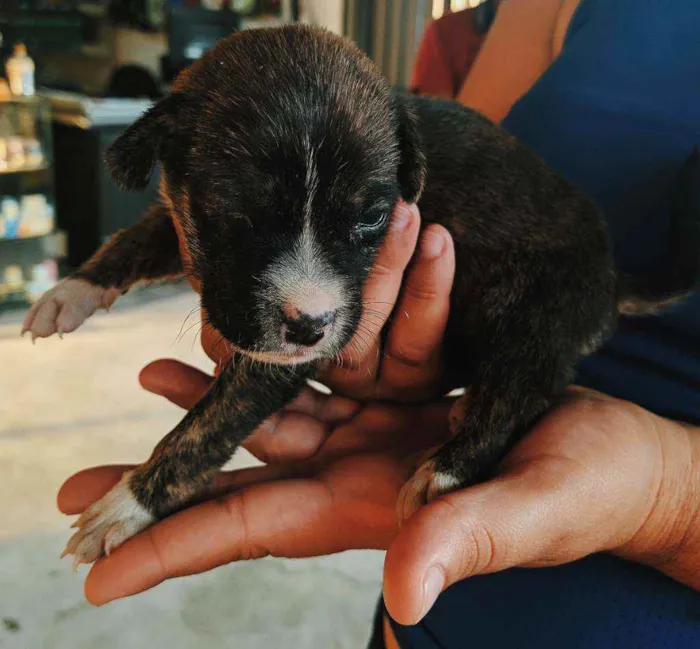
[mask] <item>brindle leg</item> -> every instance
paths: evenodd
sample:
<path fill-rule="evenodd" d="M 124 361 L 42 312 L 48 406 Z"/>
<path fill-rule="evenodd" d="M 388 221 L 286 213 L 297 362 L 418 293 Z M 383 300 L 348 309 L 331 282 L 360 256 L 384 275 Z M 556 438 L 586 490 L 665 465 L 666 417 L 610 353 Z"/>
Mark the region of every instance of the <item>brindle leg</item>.
<path fill-rule="evenodd" d="M 126 474 L 114 488 L 85 511 L 75 525 L 79 529 L 69 541 L 64 554 L 73 554 L 75 565 L 93 562 L 104 553 L 108 554 L 125 541 L 157 520 L 181 508 L 203 493 L 214 474 L 228 461 L 242 441 L 265 419 L 292 400 L 315 370 L 314 365 L 267 367 L 239 357 L 234 364 L 226 366 L 204 397 L 158 445 L 149 460 Z"/>
<path fill-rule="evenodd" d="M 554 396 L 565 388 L 570 376 L 570 368 L 551 355 L 552 351 L 541 347 L 531 350 L 511 346 L 494 355 L 491 362 L 485 362 L 478 367 L 467 395 L 455 404 L 450 419 L 450 426 L 453 437 L 433 458 L 424 463 L 402 489 L 397 505 L 399 521 L 406 520 L 419 508 L 439 496 L 459 488 L 470 486 L 489 477 L 495 466 L 516 441 L 520 439 L 548 409 Z"/>
<path fill-rule="evenodd" d="M 571 306 L 561 313 L 546 314 L 536 298 L 538 292 L 523 292 L 523 298 L 497 313 L 499 322 L 482 329 L 487 335 L 482 336 L 481 356 L 470 375 L 471 382 L 467 396 L 454 407 L 450 421 L 453 438 L 418 470 L 403 488 L 397 504 L 399 518 L 404 521 L 421 506 L 443 494 L 472 485 L 491 476 L 499 461 L 533 426 L 548 410 L 572 379 L 573 369 L 584 347 L 602 339 L 602 325 L 598 324 L 596 331 L 587 331 L 577 318 L 575 294 L 570 297 Z M 552 294 L 567 298 L 565 290 L 553 290 Z"/>
<path fill-rule="evenodd" d="M 47 337 L 56 332 L 60 335 L 73 331 L 99 308 L 108 309 L 118 296 L 124 293 L 137 282 L 182 276 L 182 266 L 178 246 L 178 239 L 168 210 L 161 204 L 156 204 L 134 225 L 117 233 L 106 243 L 75 273 L 44 294 L 32 307 L 25 318 L 22 333 L 31 332 L 33 340 L 38 337 Z"/>

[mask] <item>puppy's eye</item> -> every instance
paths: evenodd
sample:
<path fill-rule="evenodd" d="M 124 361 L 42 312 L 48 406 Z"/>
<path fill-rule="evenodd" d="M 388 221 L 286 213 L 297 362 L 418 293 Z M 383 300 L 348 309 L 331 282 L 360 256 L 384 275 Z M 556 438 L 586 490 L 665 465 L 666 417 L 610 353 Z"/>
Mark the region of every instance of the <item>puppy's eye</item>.
<path fill-rule="evenodd" d="M 367 232 L 379 229 L 381 227 L 386 223 L 388 216 L 388 212 L 384 210 L 379 211 L 370 211 L 366 212 L 360 217 L 357 225 L 357 229 L 362 232 Z"/>

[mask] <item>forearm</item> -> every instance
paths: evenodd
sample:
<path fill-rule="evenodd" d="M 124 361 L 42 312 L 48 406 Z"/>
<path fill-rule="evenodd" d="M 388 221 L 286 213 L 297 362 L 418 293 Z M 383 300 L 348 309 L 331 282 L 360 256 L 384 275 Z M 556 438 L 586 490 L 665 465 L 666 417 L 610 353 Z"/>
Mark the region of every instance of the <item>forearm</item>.
<path fill-rule="evenodd" d="M 663 469 L 650 513 L 634 536 L 615 552 L 622 557 L 648 565 L 695 589 L 700 591 L 700 428 L 655 417 L 657 432 L 663 455 Z"/>

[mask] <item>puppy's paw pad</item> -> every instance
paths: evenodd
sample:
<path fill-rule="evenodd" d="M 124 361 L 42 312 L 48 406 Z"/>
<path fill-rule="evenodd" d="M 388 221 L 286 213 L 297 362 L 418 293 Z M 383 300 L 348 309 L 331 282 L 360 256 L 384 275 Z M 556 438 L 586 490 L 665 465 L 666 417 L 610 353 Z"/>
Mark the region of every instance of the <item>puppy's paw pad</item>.
<path fill-rule="evenodd" d="M 431 459 L 423 464 L 403 487 L 399 495 L 397 506 L 397 513 L 400 522 L 404 522 L 421 507 L 444 494 L 456 490 L 462 482 L 457 478 L 445 472 L 436 471 L 436 459 Z"/>
<path fill-rule="evenodd" d="M 71 537 L 61 557 L 73 554 L 75 568 L 82 563 L 91 564 L 104 554 L 108 555 L 121 544 L 153 523 L 155 519 L 134 497 L 128 484 L 129 473 L 126 473 L 117 485 L 101 499 L 86 510 L 72 527 L 77 528 L 77 532 Z"/>
<path fill-rule="evenodd" d="M 57 332 L 61 335 L 75 330 L 99 308 L 108 309 L 121 293 L 116 287 L 107 289 L 95 285 L 86 280 L 74 278 L 67 278 L 48 291 L 33 305 L 25 318 L 22 329 L 22 333 L 31 332 L 33 341 L 38 337 L 47 337 Z"/>

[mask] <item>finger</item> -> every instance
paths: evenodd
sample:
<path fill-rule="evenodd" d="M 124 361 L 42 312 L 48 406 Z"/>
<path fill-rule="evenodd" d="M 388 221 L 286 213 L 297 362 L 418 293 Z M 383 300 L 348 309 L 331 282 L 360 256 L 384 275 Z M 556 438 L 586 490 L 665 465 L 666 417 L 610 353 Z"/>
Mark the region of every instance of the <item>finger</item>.
<path fill-rule="evenodd" d="M 450 308 L 450 297 L 455 268 L 454 244 L 451 237 L 446 229 L 436 223 L 426 228 L 421 237 L 418 258 L 408 274 L 390 331 L 383 361 L 380 366 L 378 393 L 382 398 L 407 400 L 428 399 L 437 395 L 442 371 L 441 347 Z"/>
<path fill-rule="evenodd" d="M 284 412 L 276 413 L 261 425 L 244 443 L 245 448 L 262 461 L 267 462 L 301 458 L 311 456 L 320 448 L 328 433 L 328 426 L 324 423 L 303 415 L 304 411 L 313 414 L 322 407 L 307 393 L 311 390 L 302 393 L 291 407 L 297 410 L 287 418 Z M 151 363 L 141 371 L 139 378 L 141 384 L 144 389 L 164 397 L 184 409 L 191 409 L 202 397 L 213 381 L 212 377 L 192 367 L 175 360 L 163 359 Z"/>
<path fill-rule="evenodd" d="M 173 359 L 160 359 L 151 363 L 141 370 L 138 381 L 145 390 L 164 397 L 179 407 L 189 410 L 198 402 L 207 391 L 213 380 L 211 376 L 195 368 Z"/>
<path fill-rule="evenodd" d="M 321 448 L 331 433 L 331 427 L 315 418 L 305 414 L 291 411 L 282 411 L 273 415 L 261 424 L 243 443 L 243 447 L 262 462 L 275 464 L 295 460 L 301 460 L 314 456 Z"/>
<path fill-rule="evenodd" d="M 303 461 L 269 464 L 222 472 L 217 474 L 202 494 L 201 501 L 228 493 L 234 489 L 270 481 L 306 477 L 318 474 L 325 466 L 332 466 L 337 459 L 344 458 L 353 451 L 365 451 L 358 456 L 367 459 L 367 452 L 372 448 L 364 438 L 354 438 L 341 441 L 322 456 Z M 66 515 L 76 515 L 81 513 L 110 490 L 121 478 L 125 471 L 133 469 L 133 465 L 106 465 L 85 469 L 73 475 L 63 484 L 58 493 L 57 502 L 59 510 Z M 439 431 L 444 421 L 447 410 L 436 405 L 426 410 L 421 425 L 429 425 Z M 402 452 L 406 455 L 425 450 L 425 440 L 411 435 L 409 430 L 409 435 L 402 445 Z M 385 448 L 385 436 L 380 433 L 372 436 L 377 452 Z M 361 489 L 367 489 L 367 481 L 358 481 L 357 486 Z M 383 477 L 387 479 L 387 471 L 383 470 Z M 407 476 L 406 475 L 396 489 L 398 489 Z M 366 478 L 368 472 L 365 468 L 364 473 Z"/>
<path fill-rule="evenodd" d="M 530 530 L 533 524 L 543 525 L 542 505 L 537 506 L 532 499 L 511 483 L 491 482 L 441 499 L 424 507 L 408 520 L 387 553 L 384 576 L 384 599 L 390 615 L 401 624 L 411 625 L 420 621 L 431 608 L 440 593 L 453 583 L 477 574 L 491 572 L 517 565 L 519 560 L 537 553 L 532 542 L 533 538 L 542 538 L 545 532 L 541 527 L 535 536 L 529 535 L 531 542 L 526 548 L 523 527 Z"/>
<path fill-rule="evenodd" d="M 285 408 L 269 417 L 244 443 L 244 447 L 262 461 L 268 463 L 277 463 L 310 458 L 319 452 L 334 429 L 353 418 L 360 408 L 360 403 L 342 397 L 325 395 L 307 386 L 294 401 Z"/>
<path fill-rule="evenodd" d="M 121 478 L 125 471 L 133 469 L 134 465 L 106 465 L 86 469 L 71 476 L 60 488 L 57 498 L 57 504 L 60 512 L 69 516 L 81 514 L 87 508 L 106 494 Z M 203 500 L 227 493 L 233 489 L 268 481 L 307 476 L 314 467 L 308 464 L 296 463 L 288 465 L 265 465 L 223 472 L 216 475 L 202 496 Z"/>
<path fill-rule="evenodd" d="M 341 396 L 324 394 L 310 387 L 306 387 L 285 409 L 288 412 L 302 413 L 312 416 L 330 426 L 337 426 L 350 420 L 359 410 L 362 406 L 358 402 Z"/>
<path fill-rule="evenodd" d="M 323 380 L 331 388 L 351 397 L 369 397 L 373 392 L 381 345 L 381 331 L 394 306 L 401 287 L 404 272 L 414 251 L 420 226 L 420 217 L 416 206 L 399 203 L 395 210 L 387 236 L 365 285 L 363 296 L 363 315 L 355 335 L 341 355 L 341 366 L 332 368 L 325 373 Z"/>
<path fill-rule="evenodd" d="M 58 510 L 67 515 L 75 515 L 83 512 L 87 507 L 107 493 L 119 480 L 125 471 L 131 469 L 133 465 L 112 465 L 89 468 L 79 472 L 69 478 L 61 487 L 57 496 Z"/>
<path fill-rule="evenodd" d="M 132 469 L 135 465 L 106 465 L 86 469 L 73 475 L 61 486 L 57 498 L 59 512 L 70 516 L 80 514 L 91 505 L 106 494 L 121 478 L 125 471 Z M 227 493 L 233 489 L 262 482 L 286 478 L 307 476 L 312 467 L 299 463 L 295 463 L 290 465 L 265 465 L 223 472 L 216 475 L 203 495 L 202 500 Z"/>
<path fill-rule="evenodd" d="M 245 447 L 263 462 L 286 457 L 304 457 L 315 452 L 325 438 L 325 427 L 317 425 L 312 421 L 307 421 L 307 430 L 297 422 L 288 422 L 285 426 L 280 425 L 282 419 L 281 414 L 275 414 L 247 439 Z M 189 410 L 199 401 L 211 385 L 213 378 L 197 369 L 176 360 L 164 359 L 152 362 L 141 371 L 139 378 L 142 388 L 164 397 L 179 407 Z"/>
<path fill-rule="evenodd" d="M 577 463 L 563 457 L 534 462 L 490 482 L 445 496 L 421 509 L 407 521 L 388 553 L 385 564 L 385 600 L 390 613 L 400 624 L 415 624 L 429 611 L 438 595 L 451 584 L 475 575 L 495 572 L 516 566 L 555 565 L 572 561 L 592 553 L 613 547 L 613 537 L 622 531 L 616 522 L 616 509 L 619 505 L 618 488 L 602 484 Z"/>
<path fill-rule="evenodd" d="M 278 462 L 311 457 L 321 448 L 333 427 L 350 419 L 360 407 L 358 403 L 339 397 L 330 397 L 307 387 L 286 410 L 273 415 L 260 426 L 243 444 L 246 449 L 263 462 Z M 182 408 L 191 409 L 204 394 L 211 384 L 213 378 L 197 369 L 172 359 L 163 359 L 152 362 L 141 371 L 139 379 L 143 388 L 164 397 Z"/>
<path fill-rule="evenodd" d="M 334 506 L 333 493 L 323 483 L 309 480 L 287 480 L 281 489 L 279 483 L 260 484 L 179 512 L 131 539 L 108 557 L 97 562 L 88 575 L 85 586 L 87 600 L 97 605 L 146 590 L 169 578 L 203 572 L 232 561 L 261 557 L 266 555 L 304 557 L 337 552 L 367 541 L 357 531 L 358 523 L 344 518 L 342 506 Z M 292 503 L 304 503 L 303 507 L 293 507 Z M 362 526 L 371 531 L 372 525 Z"/>

